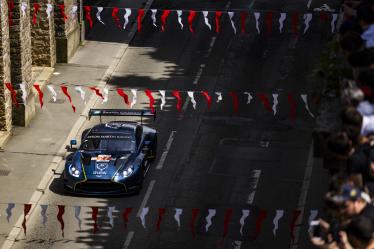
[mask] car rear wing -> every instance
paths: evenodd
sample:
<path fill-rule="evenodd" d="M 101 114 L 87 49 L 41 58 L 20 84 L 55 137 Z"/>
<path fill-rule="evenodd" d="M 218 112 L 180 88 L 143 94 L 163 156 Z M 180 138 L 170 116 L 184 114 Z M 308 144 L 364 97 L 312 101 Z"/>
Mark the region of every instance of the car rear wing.
<path fill-rule="evenodd" d="M 152 113 L 150 110 L 138 109 L 90 109 L 89 112 L 88 116 L 89 120 L 90 120 L 92 116 L 99 116 L 100 118 L 100 123 L 101 121 L 101 117 L 104 116 L 140 116 L 141 118 L 141 122 L 142 124 L 143 117 L 153 117 L 154 121 L 156 118 L 156 113 Z"/>

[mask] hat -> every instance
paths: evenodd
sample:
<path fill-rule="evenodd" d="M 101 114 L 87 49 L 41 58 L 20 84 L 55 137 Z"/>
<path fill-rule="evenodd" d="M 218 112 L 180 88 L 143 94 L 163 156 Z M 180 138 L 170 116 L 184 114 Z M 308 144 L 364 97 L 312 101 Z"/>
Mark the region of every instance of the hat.
<path fill-rule="evenodd" d="M 349 201 L 347 200 L 355 201 L 359 199 L 362 199 L 369 203 L 371 201 L 369 195 L 363 191 L 359 188 L 351 185 L 349 184 L 344 184 L 341 189 L 341 193 L 338 198 L 342 201 Z"/>

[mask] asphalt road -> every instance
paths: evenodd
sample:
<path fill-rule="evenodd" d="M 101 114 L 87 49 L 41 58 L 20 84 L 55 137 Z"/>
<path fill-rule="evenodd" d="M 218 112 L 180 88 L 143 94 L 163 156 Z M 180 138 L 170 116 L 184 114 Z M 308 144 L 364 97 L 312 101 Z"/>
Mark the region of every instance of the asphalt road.
<path fill-rule="evenodd" d="M 310 75 L 314 63 L 330 35 L 328 25 L 316 21 L 307 34 L 302 36 L 293 36 L 289 17 L 283 34 L 279 34 L 274 26 L 272 35 L 256 34 L 253 17 L 248 22 L 249 32 L 244 35 L 234 35 L 226 14 L 221 19 L 221 32 L 217 34 L 207 29 L 200 15 L 195 22 L 196 33 L 192 35 L 187 30 L 181 31 L 176 22 L 176 12 L 171 12 L 164 33 L 152 26 L 148 15 L 144 21 L 143 31 L 131 43 L 108 85 L 112 90 L 119 86 L 123 88 L 208 91 L 219 91 L 224 93 L 224 100 L 218 104 L 214 95 L 212 105 L 209 110 L 201 95 L 196 96 L 198 105 L 195 111 L 183 92 L 183 114 L 178 114 L 175 108 L 175 100 L 168 91 L 166 110 L 158 112 L 157 121 L 146 121 L 159 132 L 159 157 L 152 166 L 140 195 L 117 198 L 84 198 L 64 195 L 61 180 L 57 175 L 39 203 L 51 205 L 47 212 L 49 219 L 45 227 L 40 223 L 41 216 L 36 212 L 28 221 L 28 236 L 20 234 L 14 248 L 132 248 L 137 249 L 172 248 L 310 248 L 306 236 L 309 211 L 322 205 L 318 197 L 325 187 L 326 174 L 310 156 L 313 119 L 308 115 L 298 94 L 312 92 L 314 82 Z M 305 3 L 289 0 L 284 2 L 260 1 L 252 3 L 248 0 L 218 1 L 156 1 L 151 8 L 170 9 L 218 9 L 222 10 L 248 8 L 261 9 L 272 9 L 302 12 L 305 8 Z M 250 91 L 255 97 L 251 104 L 246 105 L 246 98 L 240 97 L 239 113 L 233 113 L 231 100 L 227 93 L 231 91 Z M 265 93 L 271 101 L 271 94 L 279 94 L 278 114 L 274 115 L 266 110 L 256 96 L 260 93 Z M 107 35 L 88 33 L 86 38 L 102 40 L 106 37 L 126 41 L 126 33 L 117 36 L 118 30 L 107 28 Z M 302 223 L 295 231 L 295 245 L 291 238 L 290 224 L 295 209 L 304 211 L 298 221 Z M 64 238 L 61 233 L 60 224 L 55 220 L 57 209 L 54 205 L 66 205 L 64 217 Z M 295 121 L 290 119 L 287 94 L 293 92 L 297 105 Z M 97 107 L 114 108 L 123 108 L 123 102 L 110 91 L 111 102 L 104 105 L 98 102 Z M 98 220 L 99 229 L 94 235 L 91 206 L 100 206 Z M 277 235 L 273 235 L 273 219 L 277 210 L 284 210 L 284 217 L 280 220 Z M 228 236 L 223 241 L 225 212 L 230 208 L 234 211 L 228 225 Z M 82 229 L 77 227 L 74 211 L 75 205 L 82 205 Z M 138 215 L 142 207 L 149 207 L 145 229 L 141 226 Z M 208 209 L 216 209 L 216 215 L 207 233 L 205 228 Z M 250 214 L 241 234 L 239 221 L 243 209 L 250 209 Z M 175 208 L 183 209 L 180 231 L 174 219 Z M 106 213 L 109 206 L 114 206 L 114 228 L 110 226 Z M 258 215 L 267 212 L 260 231 L 257 235 L 255 226 Z M 122 210 L 132 207 L 126 229 L 122 219 Z M 158 231 L 156 227 L 159 207 L 166 210 Z M 149 100 L 140 92 L 137 107 L 146 107 Z M 191 227 L 193 209 L 199 212 Z M 93 120 L 85 126 L 91 126 L 98 120 Z M 157 109 L 160 102 L 158 95 L 156 103 Z M 197 233 L 194 238 L 191 229 Z M 309 185 L 309 176 L 313 179 Z"/>

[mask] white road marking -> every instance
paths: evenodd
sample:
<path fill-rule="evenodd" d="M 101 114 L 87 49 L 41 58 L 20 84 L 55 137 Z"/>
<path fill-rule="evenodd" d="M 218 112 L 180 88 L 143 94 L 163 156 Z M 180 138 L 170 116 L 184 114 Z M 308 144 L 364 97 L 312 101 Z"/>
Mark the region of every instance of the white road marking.
<path fill-rule="evenodd" d="M 248 197 L 247 204 L 252 204 L 254 199 L 257 188 L 257 187 L 261 173 L 261 170 L 253 170 L 254 174 L 254 182 L 252 186 L 250 187 L 253 188 L 250 193 Z"/>
<path fill-rule="evenodd" d="M 240 249 L 242 244 L 242 241 L 233 241 L 232 246 L 235 246 L 232 248 L 236 249 Z"/>
<path fill-rule="evenodd" d="M 142 210 L 145 206 L 146 205 L 152 191 L 154 187 L 156 180 L 152 180 L 149 185 L 143 200 L 141 204 L 137 213 L 137 216 L 135 217 L 140 217 L 141 212 Z"/>
<path fill-rule="evenodd" d="M 122 248 L 125 249 L 127 249 L 129 246 L 134 235 L 134 231 L 130 231 L 127 235 L 127 236 Z"/>
<path fill-rule="evenodd" d="M 213 170 L 214 166 L 216 162 L 216 158 L 215 157 L 208 171 L 209 174 L 211 174 Z"/>
<path fill-rule="evenodd" d="M 159 161 L 157 166 L 156 169 L 162 169 L 168 153 L 170 149 L 172 143 L 174 139 L 174 135 L 176 132 L 177 131 L 172 131 L 170 135 L 164 150 Z"/>

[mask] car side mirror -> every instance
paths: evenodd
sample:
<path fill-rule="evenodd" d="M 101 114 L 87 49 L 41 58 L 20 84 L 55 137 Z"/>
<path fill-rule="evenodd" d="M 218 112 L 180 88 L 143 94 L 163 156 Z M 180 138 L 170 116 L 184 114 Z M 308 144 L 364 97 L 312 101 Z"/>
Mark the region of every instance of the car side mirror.
<path fill-rule="evenodd" d="M 76 146 L 77 144 L 77 140 L 73 139 L 70 141 L 70 145 L 66 145 L 65 149 L 69 152 L 73 152 L 77 151 L 77 148 L 73 146 Z"/>

